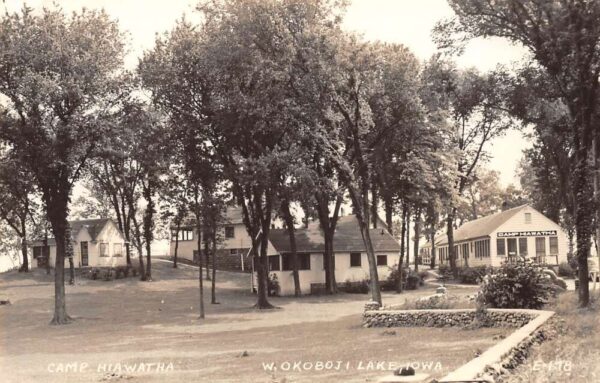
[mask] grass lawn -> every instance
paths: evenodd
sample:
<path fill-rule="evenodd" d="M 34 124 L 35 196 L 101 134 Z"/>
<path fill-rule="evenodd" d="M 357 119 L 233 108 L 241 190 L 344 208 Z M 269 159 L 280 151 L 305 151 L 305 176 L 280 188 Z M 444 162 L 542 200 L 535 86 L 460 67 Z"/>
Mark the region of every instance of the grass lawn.
<path fill-rule="evenodd" d="M 197 269 L 186 265 L 174 270 L 168 263 L 156 261 L 154 265 L 154 282 L 147 283 L 131 278 L 108 282 L 102 281 L 79 280 L 75 286 L 67 286 L 67 310 L 76 321 L 66 326 L 49 326 L 53 308 L 53 280 L 40 269 L 26 275 L 13 272 L 0 275 L 0 299 L 10 299 L 12 305 L 0 306 L 0 374 L 2 382 L 83 382 L 109 380 L 113 381 L 150 382 L 229 381 L 252 382 L 375 381 L 390 368 L 410 363 L 435 377 L 442 376 L 497 342 L 494 338 L 510 330 L 486 329 L 473 330 L 418 328 L 385 330 L 361 328 L 361 314 L 366 295 L 341 294 L 333 296 L 270 299 L 279 309 L 260 312 L 252 308 L 255 298 L 249 291 L 249 275 L 219 271 L 217 287 L 219 305 L 207 304 L 206 320 L 198 320 L 198 292 Z M 384 293 L 384 303 L 401 304 L 404 300 L 431 294 L 434 288 L 427 287 L 402 294 Z M 473 293 L 476 288 L 450 288 L 451 294 L 464 295 Z M 328 367 L 318 365 L 329 361 Z M 117 369 L 115 376 L 108 375 Z"/>
<path fill-rule="evenodd" d="M 516 383 L 530 382 L 535 383 L 566 382 L 600 382 L 600 319 L 599 290 L 589 292 L 595 300 L 590 308 L 586 309 L 577 308 L 577 292 L 569 291 L 562 294 L 546 309 L 553 310 L 557 313 L 546 327 L 547 331 L 553 335 L 552 339 L 534 347 L 526 362 L 515 370 L 505 381 Z"/>

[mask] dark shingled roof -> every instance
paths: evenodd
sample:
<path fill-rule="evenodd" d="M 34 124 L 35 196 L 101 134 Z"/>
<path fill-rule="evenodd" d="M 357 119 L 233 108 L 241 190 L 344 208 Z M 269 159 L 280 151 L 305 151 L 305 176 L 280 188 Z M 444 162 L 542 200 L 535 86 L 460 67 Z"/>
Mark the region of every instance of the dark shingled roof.
<path fill-rule="evenodd" d="M 500 226 L 529 205 L 523 205 L 487 216 L 467 222 L 454 231 L 454 241 L 458 242 L 466 240 L 488 236 Z M 436 237 L 436 244 L 443 245 L 447 245 L 448 242 L 446 233 Z"/>
<path fill-rule="evenodd" d="M 333 246 L 336 253 L 351 252 L 364 252 L 366 251 L 360 231 L 357 219 L 353 214 L 348 216 L 340 217 L 336 227 Z M 296 234 L 297 252 L 303 252 L 320 253 L 324 252 L 324 238 L 318 222 L 311 222 L 307 228 L 297 229 Z M 400 248 L 399 244 L 389 233 L 386 229 L 379 228 L 375 229 L 369 229 L 375 252 L 399 252 Z M 287 230 L 283 229 L 271 229 L 269 239 L 271 243 L 279 253 L 289 253 L 291 250 Z"/>
<path fill-rule="evenodd" d="M 87 229 L 93 241 L 97 236 L 111 219 L 107 218 L 100 218 L 102 219 L 97 219 L 77 220 L 69 221 L 71 228 L 71 232 L 72 236 L 76 236 L 79 231 L 84 227 Z"/>

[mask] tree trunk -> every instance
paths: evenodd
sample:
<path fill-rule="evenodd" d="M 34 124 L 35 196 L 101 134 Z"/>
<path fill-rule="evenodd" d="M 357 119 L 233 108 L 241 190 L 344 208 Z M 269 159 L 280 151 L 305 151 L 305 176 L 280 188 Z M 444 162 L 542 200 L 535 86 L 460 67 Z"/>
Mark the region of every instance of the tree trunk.
<path fill-rule="evenodd" d="M 403 275 L 403 266 L 405 250 L 405 239 L 406 225 L 407 211 L 407 207 L 406 203 L 403 203 L 402 208 L 402 222 L 401 226 L 400 249 L 400 256 L 398 266 L 398 271 L 399 277 L 396 289 L 397 293 L 401 293 L 403 289 L 402 283 Z"/>
<path fill-rule="evenodd" d="M 371 217 L 373 228 L 377 228 L 378 226 L 378 208 L 379 196 L 376 182 L 374 180 L 372 183 L 372 193 L 371 210 L 370 215 L 371 213 Z"/>
<path fill-rule="evenodd" d="M 592 152 L 593 162 L 592 169 L 593 173 L 594 195 L 595 227 L 595 245 L 596 255 L 598 259 L 598 267 L 600 267 L 600 177 L 599 172 L 600 170 L 599 157 L 598 153 L 600 149 L 600 141 L 598 138 L 598 132 L 594 129 L 594 137 L 592 143 Z"/>
<path fill-rule="evenodd" d="M 146 281 L 152 281 L 151 266 L 151 244 L 152 243 L 147 240 L 146 241 L 146 258 L 147 256 L 146 265 Z"/>
<path fill-rule="evenodd" d="M 259 309 L 270 309 L 275 308 L 268 302 L 268 270 L 267 266 L 268 232 L 266 234 L 263 226 L 263 231 L 260 237 L 260 247 L 258 255 L 255 259 L 255 266 L 257 273 L 258 284 L 257 289 L 257 302 L 255 307 Z"/>
<path fill-rule="evenodd" d="M 419 244 L 421 224 L 420 218 L 421 214 L 420 209 L 416 209 L 415 216 L 414 221 L 415 219 L 414 226 L 414 259 L 415 263 L 414 270 L 418 272 L 418 265 L 420 260 L 419 251 Z"/>
<path fill-rule="evenodd" d="M 211 304 L 218 304 L 216 297 L 216 277 L 217 261 L 217 257 L 216 234 L 216 227 L 213 227 L 212 234 L 212 267 L 211 290 Z"/>
<path fill-rule="evenodd" d="M 458 271 L 456 263 L 456 256 L 454 246 L 454 223 L 456 211 L 456 208 L 451 208 L 450 212 L 447 218 L 447 227 L 448 249 L 448 253 L 450 265 L 454 278 L 458 280 Z"/>
<path fill-rule="evenodd" d="M 410 206 L 407 206 L 406 227 L 406 261 L 407 267 L 410 271 L 410 221 L 411 211 Z"/>
<path fill-rule="evenodd" d="M 173 268 L 177 268 L 177 262 L 178 250 L 179 240 L 178 235 L 180 231 L 180 224 L 178 221 L 177 224 L 175 234 L 175 246 L 173 258 Z"/>
<path fill-rule="evenodd" d="M 434 269 L 436 264 L 436 260 L 435 233 L 435 229 L 433 224 L 432 226 L 430 237 L 431 245 L 431 250 L 430 269 Z"/>
<path fill-rule="evenodd" d="M 23 259 L 21 267 L 19 268 L 19 272 L 28 272 L 29 270 L 28 256 L 27 245 L 27 233 L 26 216 L 21 218 L 21 247 L 22 259 Z"/>
<path fill-rule="evenodd" d="M 294 295 L 297 297 L 301 296 L 301 289 L 299 277 L 298 265 L 296 240 L 295 236 L 295 232 L 294 219 L 291 213 L 288 200 L 284 198 L 281 205 L 281 209 L 289 238 L 290 243 L 293 279 L 294 281 Z"/>
<path fill-rule="evenodd" d="M 132 217 L 132 221 L 134 226 L 135 234 L 136 239 L 134 244 L 138 253 L 139 266 L 140 278 L 141 281 L 146 281 L 146 270 L 144 265 L 143 256 L 143 251 L 142 236 L 139 223 L 135 217 Z"/>
<path fill-rule="evenodd" d="M 202 248 L 202 240 L 200 235 L 197 236 L 198 259 L 198 263 L 199 269 L 198 273 L 199 293 L 199 319 L 205 319 L 204 298 L 203 284 L 202 261 L 201 253 L 200 249 Z M 201 227 L 199 214 L 196 214 L 197 230 L 198 233 L 204 233 L 203 228 Z M 208 237 L 205 234 L 204 237 Z"/>
<path fill-rule="evenodd" d="M 591 238 L 593 227 L 592 222 L 594 213 L 593 206 L 593 194 L 590 179 L 587 150 L 580 147 L 576 152 L 576 159 L 577 161 L 574 173 L 574 192 L 577 197 L 576 218 L 576 230 L 578 269 L 578 276 L 580 281 L 579 290 L 579 305 L 582 307 L 587 307 L 589 303 L 588 263 L 587 263 L 590 252 Z"/>
<path fill-rule="evenodd" d="M 205 251 L 205 257 L 206 279 L 210 281 L 211 280 L 210 271 L 210 251 Z M 215 255 L 216 254 L 212 254 L 213 258 Z"/>
<path fill-rule="evenodd" d="M 62 202 L 55 201 L 53 205 L 48 212 L 48 217 L 51 223 L 56 245 L 55 270 L 55 306 L 53 319 L 50 323 L 55 325 L 68 323 L 72 320 L 67 313 L 66 308 L 64 271 L 65 243 L 66 233 L 68 222 L 67 223 L 68 205 L 68 198 L 64 198 Z"/>
<path fill-rule="evenodd" d="M 393 206 L 390 200 L 386 198 L 385 203 L 385 216 L 387 228 L 389 232 L 392 236 L 394 235 L 393 224 L 393 217 L 392 219 L 393 213 Z"/>

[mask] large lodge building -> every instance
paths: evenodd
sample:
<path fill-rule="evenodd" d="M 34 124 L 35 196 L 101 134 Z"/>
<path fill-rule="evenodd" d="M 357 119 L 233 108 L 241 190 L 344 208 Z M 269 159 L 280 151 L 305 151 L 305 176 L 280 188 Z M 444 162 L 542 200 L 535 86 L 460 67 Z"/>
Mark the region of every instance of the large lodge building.
<path fill-rule="evenodd" d="M 560 226 L 529 205 L 524 205 L 518 207 L 467 222 L 454 232 L 454 246 L 458 266 L 499 266 L 503 263 L 519 259 L 530 259 L 542 264 L 555 265 L 567 261 L 568 245 L 568 239 L 566 234 Z M 449 264 L 447 234 L 436 237 L 435 248 L 436 264 Z M 421 257 L 426 264 L 430 259 L 431 253 L 431 244 L 429 243 L 421 250 Z"/>

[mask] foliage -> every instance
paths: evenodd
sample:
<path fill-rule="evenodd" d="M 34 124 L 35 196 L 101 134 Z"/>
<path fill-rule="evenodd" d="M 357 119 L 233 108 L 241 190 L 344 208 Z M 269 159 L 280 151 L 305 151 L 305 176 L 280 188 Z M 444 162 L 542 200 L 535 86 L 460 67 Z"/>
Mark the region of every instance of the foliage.
<path fill-rule="evenodd" d="M 108 136 L 113 126 L 109 122 L 112 111 L 127 91 L 122 69 L 124 52 L 123 37 L 116 22 L 110 19 L 105 12 L 84 10 L 66 15 L 59 7 L 45 7 L 37 13 L 25 6 L 20 12 L 3 14 L 0 19 L 0 97 L 4 101 L 0 106 L 0 139 L 10 147 L 11 156 L 27 169 L 41 194 L 57 245 L 55 284 L 56 291 L 53 324 L 63 324 L 69 322 L 64 295 L 64 278 L 65 232 L 67 228 L 68 207 L 72 190 L 89 158 L 101 144 L 102 139 Z"/>
<path fill-rule="evenodd" d="M 558 267 L 558 275 L 561 277 L 565 277 L 570 278 L 574 277 L 575 273 L 573 269 L 569 263 L 567 262 L 561 262 Z"/>
<path fill-rule="evenodd" d="M 488 272 L 488 268 L 485 266 L 479 266 L 475 267 L 466 267 L 459 269 L 459 279 L 461 283 L 468 284 L 478 284 Z"/>
<path fill-rule="evenodd" d="M 346 280 L 341 288 L 344 292 L 352 294 L 369 294 L 369 283 L 368 279 L 364 279 L 360 281 L 354 281 Z"/>
<path fill-rule="evenodd" d="M 520 262 L 515 264 L 507 263 L 498 268 L 491 271 L 483 280 L 481 287 L 481 291 L 482 297 L 486 305 L 493 308 L 515 308 L 538 309 L 542 308 L 547 301 L 552 292 L 548 278 L 544 274 L 540 266 L 527 262 Z"/>
<path fill-rule="evenodd" d="M 404 289 L 413 290 L 418 288 L 418 287 L 423 285 L 423 280 L 420 273 L 407 267 L 403 269 L 402 275 L 403 279 L 402 284 Z M 394 291 L 397 289 L 398 283 L 400 277 L 400 273 L 397 266 L 389 267 L 389 274 L 386 280 L 382 281 L 381 286 L 381 290 L 386 291 Z"/>
<path fill-rule="evenodd" d="M 278 278 L 276 274 L 273 273 L 269 275 L 268 286 L 268 295 L 271 296 L 279 296 L 280 292 L 280 286 Z"/>

